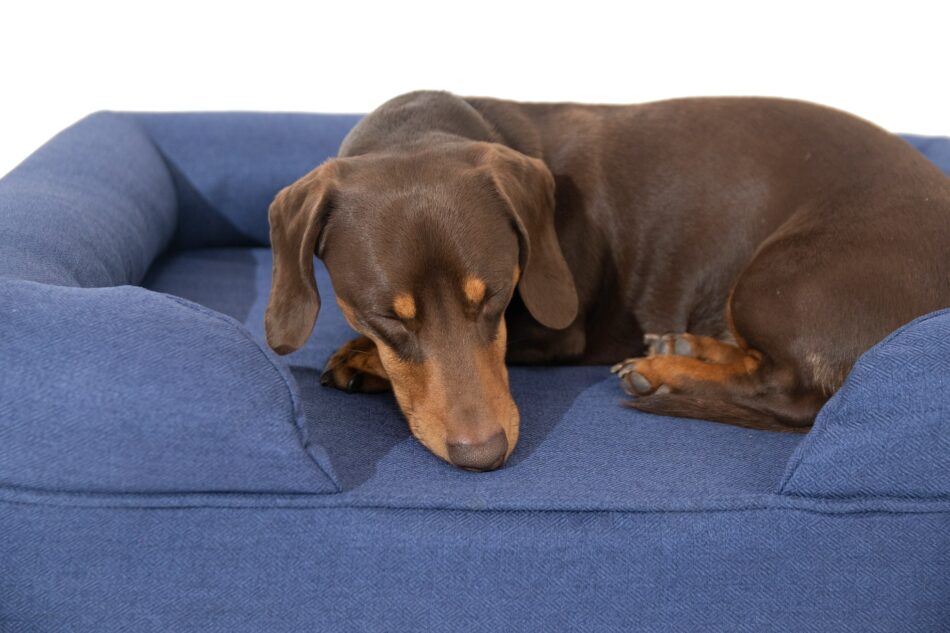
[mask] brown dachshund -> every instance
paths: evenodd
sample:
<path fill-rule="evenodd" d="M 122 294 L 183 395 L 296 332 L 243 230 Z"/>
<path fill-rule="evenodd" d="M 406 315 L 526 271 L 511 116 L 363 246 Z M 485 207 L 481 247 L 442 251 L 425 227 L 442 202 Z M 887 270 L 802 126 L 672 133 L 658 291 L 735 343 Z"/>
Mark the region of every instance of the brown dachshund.
<path fill-rule="evenodd" d="M 825 401 L 839 388 L 858 356 L 897 327 L 917 316 L 950 305 L 950 179 L 903 140 L 851 115 L 803 102 L 758 98 L 696 98 L 626 106 L 520 103 L 420 91 L 394 98 L 361 121 L 344 140 L 339 154 L 278 194 L 269 211 L 274 269 L 266 322 L 267 341 L 279 354 L 298 349 L 312 332 L 320 304 L 313 273 L 313 254 L 324 259 L 344 315 L 360 336 L 330 358 L 323 381 L 348 390 L 374 391 L 392 388 L 415 436 L 436 455 L 460 467 L 486 471 L 501 466 L 518 442 L 519 414 L 510 394 L 505 362 L 614 364 L 634 408 L 660 414 L 701 418 L 766 430 L 806 430 Z"/>

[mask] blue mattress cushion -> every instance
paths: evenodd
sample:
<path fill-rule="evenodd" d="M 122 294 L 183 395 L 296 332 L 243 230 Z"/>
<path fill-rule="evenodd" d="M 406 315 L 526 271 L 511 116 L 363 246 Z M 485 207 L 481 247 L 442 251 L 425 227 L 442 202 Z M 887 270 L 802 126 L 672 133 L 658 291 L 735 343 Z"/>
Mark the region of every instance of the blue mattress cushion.
<path fill-rule="evenodd" d="M 621 407 L 623 395 L 605 367 L 513 368 L 511 387 L 522 414 L 522 437 L 506 469 L 475 475 L 440 462 L 412 439 L 391 395 L 350 395 L 318 386 L 319 371 L 329 354 L 352 335 L 332 301 L 326 299 L 313 336 L 303 350 L 279 359 L 263 343 L 262 321 L 270 280 L 265 208 L 276 191 L 331 155 L 357 117 L 320 115 L 99 113 L 63 132 L 0 182 L 0 359 L 16 370 L 0 373 L 0 486 L 37 490 L 146 493 L 235 491 L 326 495 L 328 504 L 481 509 L 697 509 L 739 504 L 864 496 L 940 498 L 950 497 L 950 476 L 946 467 L 950 413 L 950 312 L 935 313 L 910 324 L 865 354 L 843 389 L 827 405 L 808 436 L 763 433 L 702 421 L 656 417 Z M 948 171 L 950 140 L 908 138 Z M 317 266 L 318 283 L 327 298 L 332 288 L 324 268 Z"/>
<path fill-rule="evenodd" d="M 512 368 L 510 377 L 514 396 L 522 414 L 522 437 L 508 465 L 499 471 L 474 475 L 443 463 L 412 438 L 391 394 L 349 394 L 319 385 L 319 376 L 326 357 L 353 335 L 334 301 L 325 300 L 313 336 L 303 348 L 285 358 L 303 397 L 308 416 L 308 442 L 324 445 L 343 488 L 364 501 L 383 504 L 402 503 L 441 507 L 626 508 L 682 500 L 767 493 L 776 489 L 801 435 L 763 433 L 700 421 L 676 420 L 638 413 L 626 407 L 615 379 L 605 367 Z M 157 262 L 143 283 L 152 290 L 178 295 L 233 317 L 244 324 L 255 338 L 263 341 L 263 314 L 270 284 L 271 258 L 267 248 L 197 250 L 169 255 Z M 333 289 L 325 269 L 317 265 L 318 285 L 326 297 Z"/>

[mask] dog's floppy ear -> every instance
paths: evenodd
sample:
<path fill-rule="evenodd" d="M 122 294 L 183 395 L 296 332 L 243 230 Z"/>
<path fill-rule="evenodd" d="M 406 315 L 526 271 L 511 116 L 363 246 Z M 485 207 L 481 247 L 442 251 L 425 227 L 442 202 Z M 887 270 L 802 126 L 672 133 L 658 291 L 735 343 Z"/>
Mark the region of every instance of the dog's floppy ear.
<path fill-rule="evenodd" d="M 563 255 L 555 229 L 554 212 L 555 205 L 553 176 L 542 161 L 499 144 L 492 143 L 484 145 L 483 164 L 488 166 L 496 189 L 511 213 L 519 235 L 521 276 L 518 286 L 523 302 L 533 317 L 544 326 L 555 329 L 563 329 L 569 326 L 577 316 L 578 300 L 574 280 Z"/>
<path fill-rule="evenodd" d="M 270 238 L 273 257 L 272 285 L 265 315 L 265 328 L 267 343 L 279 354 L 286 354 L 301 348 L 311 333 L 321 305 L 314 275 L 313 260 L 319 237 L 327 217 L 336 175 L 333 160 L 317 168 L 293 184 L 280 191 L 269 207 Z"/>

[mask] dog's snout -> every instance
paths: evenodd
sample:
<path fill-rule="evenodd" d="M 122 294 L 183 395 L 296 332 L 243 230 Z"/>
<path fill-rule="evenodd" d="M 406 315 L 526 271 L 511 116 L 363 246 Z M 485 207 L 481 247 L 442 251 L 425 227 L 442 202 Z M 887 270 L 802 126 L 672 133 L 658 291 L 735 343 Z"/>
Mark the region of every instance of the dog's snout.
<path fill-rule="evenodd" d="M 487 440 L 479 442 L 464 441 L 452 442 L 447 443 L 447 451 L 450 463 L 458 467 L 475 471 L 488 471 L 496 469 L 503 465 L 508 449 L 508 442 L 504 432 L 500 431 Z"/>

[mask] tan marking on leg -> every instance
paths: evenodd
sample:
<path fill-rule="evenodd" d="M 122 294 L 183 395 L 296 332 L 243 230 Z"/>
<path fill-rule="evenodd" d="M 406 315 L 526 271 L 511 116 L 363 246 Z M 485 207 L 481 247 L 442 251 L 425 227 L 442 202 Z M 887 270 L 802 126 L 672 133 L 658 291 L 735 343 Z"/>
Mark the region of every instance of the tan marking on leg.
<path fill-rule="evenodd" d="M 685 356 L 656 356 L 631 360 L 620 371 L 621 377 L 631 376 L 634 372 L 639 374 L 649 382 L 654 390 L 664 384 L 674 391 L 681 391 L 700 383 L 737 384 L 750 378 L 752 373 L 759 367 L 762 358 L 757 354 L 749 354 L 734 362 L 726 364 L 708 363 L 698 359 Z"/>
<path fill-rule="evenodd" d="M 360 337 L 343 346 L 340 350 L 345 350 L 348 355 L 347 364 L 354 369 L 365 372 L 374 374 L 381 377 L 388 377 L 379 357 L 376 346 L 371 340 L 366 337 Z"/>
<path fill-rule="evenodd" d="M 681 335 L 692 347 L 697 358 L 707 362 L 721 364 L 731 364 L 742 360 L 747 354 L 738 347 L 721 341 L 712 337 L 695 335 L 686 333 Z"/>
<path fill-rule="evenodd" d="M 467 276 L 463 283 L 463 291 L 468 301 L 472 304 L 479 304 L 484 298 L 486 287 L 484 281 L 474 276 Z"/>
<path fill-rule="evenodd" d="M 415 301 L 411 295 L 407 293 L 401 293 L 396 295 L 393 301 L 393 308 L 395 312 L 400 318 L 408 320 L 415 318 L 416 314 L 416 305 Z"/>
<path fill-rule="evenodd" d="M 358 373 L 363 374 L 361 386 L 356 390 L 363 392 L 373 392 L 384 391 L 390 389 L 389 378 L 380 360 L 376 344 L 371 339 L 361 336 L 348 342 L 335 351 L 326 364 L 325 371 L 329 371 L 334 386 L 341 389 L 347 389 L 351 380 Z"/>

